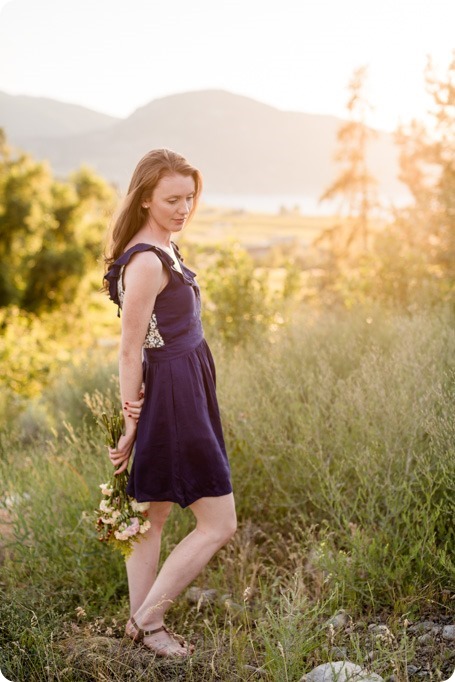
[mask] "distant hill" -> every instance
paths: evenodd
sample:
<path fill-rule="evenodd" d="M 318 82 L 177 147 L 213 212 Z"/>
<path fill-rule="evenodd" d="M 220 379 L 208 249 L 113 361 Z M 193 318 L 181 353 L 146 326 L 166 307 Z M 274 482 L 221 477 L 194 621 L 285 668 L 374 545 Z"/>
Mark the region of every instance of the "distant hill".
<path fill-rule="evenodd" d="M 105 177 L 124 189 L 139 158 L 147 151 L 156 147 L 168 147 L 182 153 L 203 172 L 206 193 L 246 195 L 291 194 L 318 197 L 333 178 L 336 170 L 333 160 L 337 130 L 342 121 L 336 117 L 283 111 L 249 98 L 218 90 L 206 90 L 172 95 L 152 101 L 125 119 L 115 119 L 78 107 L 48 100 L 29 98 L 15 98 L 17 107 L 15 120 L 8 122 L 1 110 L 0 125 L 4 125 L 9 140 L 39 158 L 47 158 L 57 174 L 64 175 L 83 164 L 88 164 Z M 380 132 L 370 146 L 369 161 L 373 173 L 379 179 L 381 193 L 393 199 L 405 194 L 405 188 L 397 179 L 397 152 L 390 133 Z"/>
<path fill-rule="evenodd" d="M 30 137 L 45 138 L 51 138 L 82 134 L 106 128 L 120 120 L 114 117 L 99 113 L 78 105 L 60 102 L 53 99 L 20 95 L 16 96 L 0 92 L 0 126 L 6 130 L 8 139 L 12 142 Z"/>

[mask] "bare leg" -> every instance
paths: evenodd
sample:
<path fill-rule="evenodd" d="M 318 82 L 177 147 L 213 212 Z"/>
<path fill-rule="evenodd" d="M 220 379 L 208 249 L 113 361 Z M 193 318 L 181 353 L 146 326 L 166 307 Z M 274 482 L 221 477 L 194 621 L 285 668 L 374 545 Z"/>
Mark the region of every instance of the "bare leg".
<path fill-rule="evenodd" d="M 128 579 L 130 602 L 130 615 L 134 614 L 143 602 L 150 590 L 155 580 L 158 567 L 161 543 L 161 538 L 163 527 L 172 507 L 172 502 L 151 502 L 148 515 L 151 527 L 144 535 L 139 542 L 135 543 L 133 551 L 126 563 Z"/>
<path fill-rule="evenodd" d="M 163 623 L 164 615 L 174 599 L 180 594 L 185 587 L 197 577 L 217 550 L 229 541 L 236 529 L 236 518 L 233 494 L 223 496 L 202 498 L 190 506 L 197 520 L 196 528 L 177 545 L 165 561 L 156 579 L 139 609 L 135 613 L 134 619 L 143 630 L 151 630 L 160 627 Z M 165 649 L 167 654 L 185 655 L 186 651 L 164 631 L 145 638 L 145 643 L 155 650 Z M 129 630 L 132 634 L 131 625 Z"/>

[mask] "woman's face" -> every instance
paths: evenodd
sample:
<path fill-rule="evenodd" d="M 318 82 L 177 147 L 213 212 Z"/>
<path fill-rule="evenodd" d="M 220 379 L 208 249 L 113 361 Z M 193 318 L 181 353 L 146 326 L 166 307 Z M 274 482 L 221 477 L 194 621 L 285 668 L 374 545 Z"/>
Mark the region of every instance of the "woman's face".
<path fill-rule="evenodd" d="M 148 209 L 148 217 L 147 224 L 154 229 L 158 228 L 171 233 L 178 232 L 182 230 L 187 220 L 194 202 L 195 186 L 194 180 L 192 176 L 184 176 L 180 174 L 173 174 L 162 178 L 155 187 L 151 199 L 143 202 L 142 206 Z"/>

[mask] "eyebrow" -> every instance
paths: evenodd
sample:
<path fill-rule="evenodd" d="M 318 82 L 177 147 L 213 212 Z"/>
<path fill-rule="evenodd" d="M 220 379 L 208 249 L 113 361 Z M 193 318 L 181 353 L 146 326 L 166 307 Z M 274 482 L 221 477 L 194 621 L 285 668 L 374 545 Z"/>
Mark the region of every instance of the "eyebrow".
<path fill-rule="evenodd" d="M 167 199 L 176 198 L 180 198 L 183 196 L 193 196 L 195 195 L 195 191 L 192 191 L 185 195 L 169 195 L 166 197 Z"/>

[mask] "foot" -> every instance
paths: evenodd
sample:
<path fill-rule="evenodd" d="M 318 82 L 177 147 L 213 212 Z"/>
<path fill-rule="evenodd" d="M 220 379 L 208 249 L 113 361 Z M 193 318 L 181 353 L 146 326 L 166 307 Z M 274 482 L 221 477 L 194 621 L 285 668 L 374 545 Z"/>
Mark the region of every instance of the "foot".
<path fill-rule="evenodd" d="M 184 658 L 188 656 L 190 652 L 188 646 L 183 639 L 168 630 L 164 625 L 152 629 L 144 630 L 138 626 L 134 618 L 130 618 L 125 629 L 126 635 L 136 642 L 141 643 L 153 652 L 158 656 L 165 657 Z"/>

